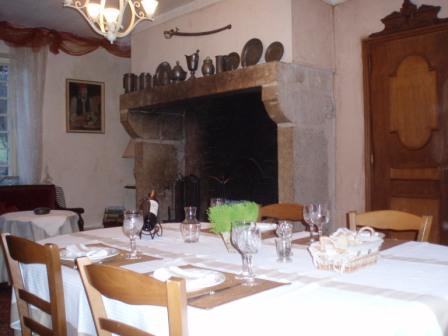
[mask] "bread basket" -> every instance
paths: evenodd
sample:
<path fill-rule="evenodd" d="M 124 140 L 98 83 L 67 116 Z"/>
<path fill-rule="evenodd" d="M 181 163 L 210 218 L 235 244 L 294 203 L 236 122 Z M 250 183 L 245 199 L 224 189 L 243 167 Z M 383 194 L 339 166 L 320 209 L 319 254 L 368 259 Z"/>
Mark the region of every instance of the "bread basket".
<path fill-rule="evenodd" d="M 351 272 L 368 265 L 375 263 L 378 259 L 380 248 L 384 241 L 384 234 L 375 231 L 369 227 L 364 227 L 357 232 L 346 229 L 339 229 L 329 237 L 322 237 L 319 242 L 316 242 L 310 245 L 309 250 L 313 260 L 314 265 L 319 269 L 341 272 Z"/>

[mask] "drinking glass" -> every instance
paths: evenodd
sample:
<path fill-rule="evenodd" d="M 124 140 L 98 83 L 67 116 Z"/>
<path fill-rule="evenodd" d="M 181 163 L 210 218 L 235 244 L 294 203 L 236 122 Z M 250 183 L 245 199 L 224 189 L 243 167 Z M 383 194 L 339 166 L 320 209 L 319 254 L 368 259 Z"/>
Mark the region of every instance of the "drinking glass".
<path fill-rule="evenodd" d="M 292 250 L 291 246 L 292 242 L 291 241 L 292 237 L 293 225 L 288 221 L 279 221 L 277 228 L 276 233 L 279 238 L 275 240 L 276 249 L 279 262 L 287 262 L 291 261 Z"/>
<path fill-rule="evenodd" d="M 279 262 L 288 262 L 292 261 L 291 256 L 292 253 L 291 248 L 291 239 L 279 238 L 274 240 L 276 241 L 275 242 L 278 259 L 276 260 Z"/>
<path fill-rule="evenodd" d="M 123 230 L 124 234 L 129 237 L 130 241 L 130 250 L 126 258 L 129 259 L 139 259 L 140 257 L 137 250 L 136 245 L 136 239 L 139 235 L 143 225 L 143 215 L 142 211 L 138 210 L 128 210 L 124 212 Z"/>
<path fill-rule="evenodd" d="M 246 286 L 252 286 L 256 285 L 255 276 L 253 270 L 253 266 L 252 262 L 253 254 L 257 253 L 261 245 L 261 232 L 255 222 L 237 221 L 232 223 L 231 236 L 231 240 L 232 244 L 241 255 L 242 257 L 242 273 L 237 277 L 244 280 L 243 285 Z"/>
<path fill-rule="evenodd" d="M 317 207 L 315 203 L 311 203 L 306 205 L 303 207 L 303 217 L 306 223 L 308 224 L 310 232 L 310 244 L 314 242 L 315 242 L 314 236 L 315 220 L 316 215 L 317 211 Z"/>
<path fill-rule="evenodd" d="M 293 225 L 291 222 L 282 220 L 284 221 L 279 221 L 278 225 L 277 226 L 276 233 L 278 237 L 286 239 L 292 239 Z"/>
<path fill-rule="evenodd" d="M 323 227 L 329 223 L 330 219 L 330 213 L 329 209 L 328 204 L 324 203 L 317 203 L 316 206 L 316 211 L 314 224 L 317 226 L 319 239 L 322 237 L 323 231 Z"/>

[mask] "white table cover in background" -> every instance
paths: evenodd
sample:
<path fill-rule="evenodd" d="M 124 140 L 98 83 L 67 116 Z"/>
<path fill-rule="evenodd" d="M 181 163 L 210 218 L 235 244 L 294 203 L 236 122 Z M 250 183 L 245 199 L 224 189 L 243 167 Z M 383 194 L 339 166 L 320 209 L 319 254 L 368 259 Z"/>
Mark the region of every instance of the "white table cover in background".
<path fill-rule="evenodd" d="M 315 269 L 305 246 L 294 246 L 293 262 L 285 264 L 276 262 L 273 240 L 264 240 L 260 253 L 254 257 L 255 271 L 259 277 L 291 283 L 207 310 L 188 306 L 188 318 L 189 334 L 194 336 L 247 335 L 408 335 L 448 335 L 448 247 L 426 243 L 409 242 L 382 252 L 378 263 L 351 273 L 343 274 Z M 125 267 L 144 273 L 152 271 L 162 266 L 171 265 L 191 264 L 226 271 L 236 272 L 240 270 L 241 257 L 237 254 L 228 253 L 219 237 L 202 234 L 199 243 L 189 244 L 182 242 L 177 225 L 164 225 L 163 237 L 152 240 L 139 241 L 138 246 L 144 252 L 164 259 L 130 265 Z M 94 335 L 95 331 L 87 300 L 77 270 L 63 267 L 63 278 L 69 335 Z M 106 308 L 113 317 L 139 327 L 157 335 L 167 335 L 165 312 L 162 308 L 129 306 L 115 301 L 109 301 Z M 47 239 L 43 242 L 54 242 L 62 246 L 75 243 L 86 243 L 90 241 L 101 241 L 120 247 L 127 246 L 128 242 L 119 228 L 107 229 L 83 232 Z M 37 293 L 45 294 L 45 272 L 35 265 L 25 267 L 25 283 Z M 16 316 L 12 316 L 16 328 L 19 324 Z"/>
<path fill-rule="evenodd" d="M 53 236 L 71 233 L 79 231 L 78 226 L 78 215 L 72 211 L 60 210 L 51 210 L 49 214 L 41 215 L 34 214 L 33 211 L 22 211 L 7 213 L 0 216 L 0 232 L 6 232 L 35 241 L 41 240 Z M 0 282 L 8 281 L 8 278 L 3 256 L 0 250 Z"/>

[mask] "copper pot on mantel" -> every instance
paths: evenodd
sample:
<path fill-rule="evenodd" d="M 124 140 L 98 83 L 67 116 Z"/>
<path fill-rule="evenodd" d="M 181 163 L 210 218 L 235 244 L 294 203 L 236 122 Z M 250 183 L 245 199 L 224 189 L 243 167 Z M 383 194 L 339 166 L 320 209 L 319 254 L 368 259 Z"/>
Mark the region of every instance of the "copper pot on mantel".
<path fill-rule="evenodd" d="M 138 80 L 138 88 L 139 90 L 143 90 L 148 88 L 152 88 L 153 84 L 152 79 L 152 77 L 150 73 L 145 73 L 143 72 L 139 75 Z"/>
<path fill-rule="evenodd" d="M 176 65 L 172 68 L 170 75 L 171 79 L 174 83 L 177 83 L 186 79 L 187 74 L 186 70 L 185 72 L 181 66 L 180 67 L 179 61 L 176 61 Z"/>
<path fill-rule="evenodd" d="M 137 88 L 138 78 L 136 74 L 130 73 L 125 73 L 123 77 L 123 87 L 126 93 L 132 92 L 137 90 Z"/>
<path fill-rule="evenodd" d="M 215 68 L 213 64 L 213 62 L 211 58 L 207 56 L 205 60 L 204 59 L 202 67 L 201 69 L 203 76 L 209 76 L 214 74 L 215 72 Z"/>
<path fill-rule="evenodd" d="M 216 57 L 215 55 L 216 63 L 215 61 L 216 67 L 216 73 L 219 73 L 225 71 L 226 67 L 226 63 L 227 55 L 217 55 Z"/>

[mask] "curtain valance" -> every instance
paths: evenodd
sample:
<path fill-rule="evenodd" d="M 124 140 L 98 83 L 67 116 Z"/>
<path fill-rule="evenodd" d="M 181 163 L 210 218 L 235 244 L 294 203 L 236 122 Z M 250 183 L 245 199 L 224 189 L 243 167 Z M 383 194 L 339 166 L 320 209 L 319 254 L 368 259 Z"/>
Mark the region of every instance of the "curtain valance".
<path fill-rule="evenodd" d="M 44 28 L 25 28 L 17 27 L 5 21 L 0 21 L 0 40 L 4 40 L 7 44 L 13 47 L 29 47 L 35 50 L 48 45 L 50 51 L 56 55 L 61 50 L 69 55 L 78 56 L 84 55 L 102 47 L 115 56 L 124 57 L 130 57 L 130 47 L 125 47 L 114 44 L 110 44 L 105 38 L 90 38 L 80 37 L 70 33 L 57 31 Z"/>

